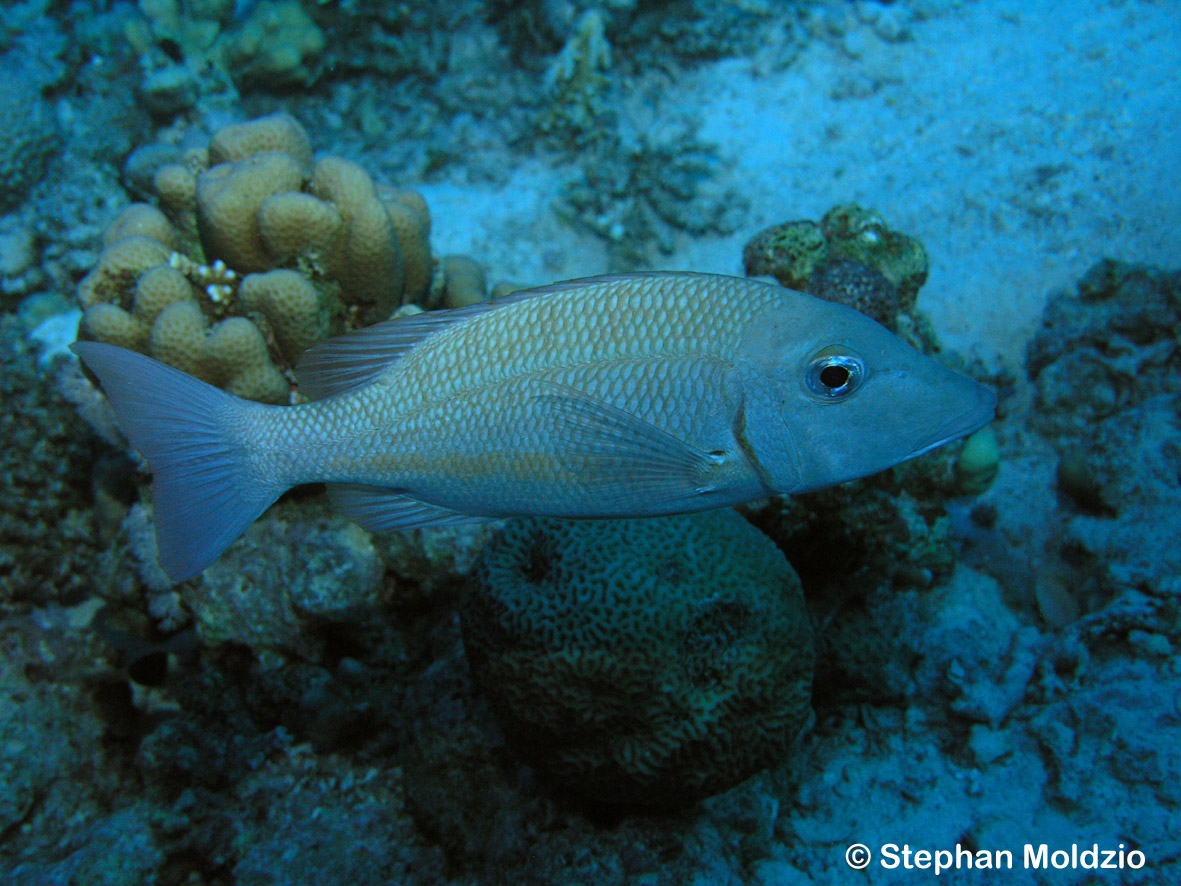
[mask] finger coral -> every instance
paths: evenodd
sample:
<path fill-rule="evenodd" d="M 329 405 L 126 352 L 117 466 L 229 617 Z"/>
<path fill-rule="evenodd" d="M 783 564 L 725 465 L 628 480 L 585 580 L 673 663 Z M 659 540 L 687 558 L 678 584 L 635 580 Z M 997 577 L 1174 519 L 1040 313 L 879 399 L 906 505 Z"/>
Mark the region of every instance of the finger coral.
<path fill-rule="evenodd" d="M 379 195 L 390 217 L 401 249 L 404 268 L 405 301 L 421 302 L 428 292 L 431 281 L 431 262 L 429 241 L 430 227 L 430 214 L 425 200 L 415 191 L 403 189 L 379 189 Z"/>
<path fill-rule="evenodd" d="M 79 285 L 78 296 L 84 311 L 83 336 L 144 352 L 230 391 L 262 402 L 287 403 L 291 398 L 290 370 L 305 349 L 329 336 L 389 317 L 402 303 L 428 298 L 433 269 L 429 243 L 430 216 L 423 198 L 413 191 L 379 188 L 361 166 L 335 156 L 314 161 L 310 138 L 291 115 L 276 114 L 219 129 L 206 147 L 164 154 L 155 169 L 136 172 L 158 204 L 136 203 L 123 210 L 107 228 L 97 264 Z"/>
<path fill-rule="evenodd" d="M 443 302 L 445 307 L 450 308 L 464 307 L 482 302 L 487 299 L 487 282 L 484 270 L 474 259 L 465 255 L 445 255 L 439 260 L 443 278 Z"/>
<path fill-rule="evenodd" d="M 302 352 L 327 336 L 332 326 L 333 317 L 325 309 L 320 295 L 307 277 L 293 270 L 279 269 L 265 273 L 249 275 L 243 282 L 240 293 L 243 305 L 248 311 L 260 314 L 288 363 L 294 363 Z"/>
<path fill-rule="evenodd" d="M 268 197 L 285 192 L 299 191 L 304 176 L 297 160 L 285 153 L 268 151 L 250 156 L 237 161 L 216 165 L 198 176 L 196 196 L 198 227 L 202 241 L 210 257 L 224 260 L 230 266 L 245 272 L 265 270 L 271 266 L 271 261 L 262 244 L 258 222 L 260 205 Z"/>
<path fill-rule="evenodd" d="M 395 232 L 393 220 L 378 196 L 374 183 L 360 166 L 342 158 L 326 157 L 317 162 L 311 184 L 313 194 L 337 207 L 345 223 L 344 236 L 339 246 L 328 258 L 329 267 L 336 273 L 342 287 L 363 309 L 366 323 L 384 319 L 400 304 L 405 280 L 401 251 Z"/>
<path fill-rule="evenodd" d="M 303 170 L 310 170 L 313 154 L 310 138 L 298 121 L 286 114 L 274 114 L 267 117 L 225 126 L 212 136 L 208 148 L 208 157 L 211 164 L 216 165 L 244 159 L 259 153 L 276 152 L 287 154 L 297 161 Z"/>

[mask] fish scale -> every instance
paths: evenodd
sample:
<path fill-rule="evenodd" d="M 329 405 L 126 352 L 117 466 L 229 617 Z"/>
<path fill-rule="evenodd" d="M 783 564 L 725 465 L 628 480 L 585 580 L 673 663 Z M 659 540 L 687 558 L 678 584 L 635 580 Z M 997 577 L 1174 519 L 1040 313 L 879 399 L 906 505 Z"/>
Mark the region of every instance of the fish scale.
<path fill-rule="evenodd" d="M 429 447 L 441 463 L 427 466 L 415 457 L 416 470 L 458 473 L 464 454 L 475 457 L 488 445 L 490 429 L 503 432 L 498 446 L 505 452 L 524 442 L 528 427 L 538 427 L 539 416 L 524 411 L 516 428 L 488 413 L 514 414 L 513 396 L 536 401 L 537 390 L 521 385 L 502 387 L 494 405 L 457 414 L 455 397 L 517 379 L 538 376 L 584 391 L 673 433 L 688 434 L 699 421 L 693 413 L 716 414 L 717 403 L 705 396 L 704 356 L 720 362 L 732 357 L 736 325 L 744 319 L 736 309 L 758 307 L 759 298 L 736 299 L 735 286 L 719 287 L 704 295 L 685 285 L 685 278 L 639 278 L 563 292 L 546 301 L 517 302 L 435 335 L 397 364 L 343 413 L 336 403 L 322 405 L 333 417 L 313 419 L 287 411 L 283 429 L 272 433 L 284 439 L 299 433 L 300 422 L 314 422 L 317 432 L 307 433 L 307 451 L 317 451 L 350 436 L 355 441 L 350 453 L 330 456 L 331 464 L 352 463 L 338 474 L 316 461 L 303 461 L 298 470 L 310 476 L 373 484 L 380 479 L 402 486 L 411 479 L 395 468 L 399 453 L 408 455 Z M 525 474 L 543 469 L 538 464 L 509 458 L 505 469 Z M 378 477 L 364 465 L 379 457 L 388 476 Z M 667 344 L 673 327 L 681 328 L 673 350 Z M 358 440 L 358 425 L 370 428 L 370 435 Z M 706 298 L 711 299 L 707 312 L 701 309 Z M 673 364 L 682 372 L 669 377 Z"/>
<path fill-rule="evenodd" d="M 733 325 L 760 304 L 759 298 L 735 299 L 734 287 L 714 287 L 712 292 L 703 292 L 686 283 L 693 277 L 682 276 L 630 279 L 558 291 L 543 300 L 523 300 L 474 318 L 472 322 L 451 328 L 403 361 L 407 385 L 401 389 L 412 397 L 444 396 L 456 388 L 490 383 L 519 373 L 586 362 L 604 362 L 654 357 L 662 359 L 712 349 L 721 357 L 731 356 L 735 342 Z M 447 374 L 436 373 L 439 359 L 446 359 Z"/>
<path fill-rule="evenodd" d="M 76 350 L 100 379 L 124 430 L 153 468 L 160 561 L 174 579 L 202 570 L 288 487 L 322 481 L 343 513 L 371 530 L 402 529 L 529 514 L 585 518 L 653 516 L 725 506 L 773 494 L 808 490 L 873 473 L 972 431 L 992 419 L 996 397 L 986 388 L 919 353 L 873 321 L 848 308 L 760 281 L 714 275 L 664 272 L 567 281 L 480 306 L 392 320 L 312 348 L 297 369 L 301 385 L 319 400 L 290 408 L 247 403 L 141 355 L 97 343 L 77 343 Z"/>

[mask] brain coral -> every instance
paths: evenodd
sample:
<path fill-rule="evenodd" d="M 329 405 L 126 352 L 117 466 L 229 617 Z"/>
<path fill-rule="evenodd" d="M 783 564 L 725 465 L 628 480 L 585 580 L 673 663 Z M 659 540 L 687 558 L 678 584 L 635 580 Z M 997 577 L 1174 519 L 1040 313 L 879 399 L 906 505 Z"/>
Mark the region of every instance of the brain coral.
<path fill-rule="evenodd" d="M 144 352 L 240 395 L 265 402 L 287 403 L 291 397 L 290 370 L 304 350 L 332 334 L 387 318 L 406 300 L 425 297 L 432 277 L 428 213 L 422 197 L 410 191 L 389 191 L 385 200 L 363 168 L 340 158 L 322 157 L 314 163 L 311 142 L 302 126 L 290 115 L 277 114 L 219 129 L 205 148 L 162 154 L 151 175 L 128 160 L 160 206 L 133 203 L 108 226 L 98 263 L 79 286 L 84 336 Z"/>
<path fill-rule="evenodd" d="M 476 563 L 461 609 L 464 644 L 474 678 L 488 696 L 506 737 L 518 755 L 554 780 L 595 801 L 660 806 L 689 802 L 725 789 L 784 756 L 808 716 L 813 662 L 812 634 L 798 579 L 775 545 L 733 511 L 714 512 L 649 520 L 576 522 L 537 518 L 513 522 L 491 540 Z"/>

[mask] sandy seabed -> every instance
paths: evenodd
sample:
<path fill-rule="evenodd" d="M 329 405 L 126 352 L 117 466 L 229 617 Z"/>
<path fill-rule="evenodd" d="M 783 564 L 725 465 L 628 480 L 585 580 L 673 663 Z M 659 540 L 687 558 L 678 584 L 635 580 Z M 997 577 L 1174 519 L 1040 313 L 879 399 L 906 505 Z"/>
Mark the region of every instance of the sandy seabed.
<path fill-rule="evenodd" d="M 1017 370 L 1048 294 L 1072 283 L 1101 256 L 1173 267 L 1181 261 L 1181 229 L 1172 217 L 1181 203 L 1178 130 L 1181 126 L 1181 16 L 1171 3 L 1007 2 L 938 4 L 934 16 L 906 23 L 906 39 L 888 43 L 862 22 L 830 41 L 811 40 L 800 58 L 785 70 L 762 70 L 759 59 L 729 59 L 705 65 L 667 90 L 653 120 L 699 122 L 701 139 L 715 144 L 728 170 L 721 185 L 733 187 L 750 201 L 750 222 L 732 236 L 686 241 L 662 264 L 663 268 L 741 274 L 741 246 L 754 230 L 793 218 L 817 218 L 837 203 L 853 201 L 878 208 L 892 228 L 919 236 L 931 256 L 931 275 L 919 299 L 947 346 Z M 559 225 L 550 208 L 557 182 L 538 163 L 522 164 L 506 188 L 423 187 L 436 215 L 436 248 L 481 256 L 494 276 L 536 282 L 602 272 L 603 248 Z"/>

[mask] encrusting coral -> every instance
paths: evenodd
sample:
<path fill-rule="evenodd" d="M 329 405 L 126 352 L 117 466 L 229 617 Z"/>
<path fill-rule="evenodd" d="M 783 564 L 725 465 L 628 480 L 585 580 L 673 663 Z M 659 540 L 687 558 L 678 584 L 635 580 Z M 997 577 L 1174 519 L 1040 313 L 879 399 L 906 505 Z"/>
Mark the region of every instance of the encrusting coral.
<path fill-rule="evenodd" d="M 995 432 L 987 427 L 965 440 L 919 459 L 896 466 L 893 470 L 837 487 L 768 502 L 748 511 L 753 521 L 783 549 L 809 589 L 820 589 L 832 600 L 859 600 L 883 579 L 898 587 L 928 587 L 949 573 L 955 559 L 946 504 L 950 498 L 986 493 L 1000 471 L 1001 455 Z M 929 319 L 917 307 L 917 293 L 927 278 L 927 253 L 918 239 L 889 228 L 879 212 L 853 204 L 840 204 L 827 211 L 820 221 L 790 220 L 759 231 L 744 247 L 743 260 L 747 275 L 772 276 L 781 284 L 854 309 L 875 320 L 927 354 L 942 352 Z M 955 365 L 956 355 L 942 354 L 941 359 Z"/>
<path fill-rule="evenodd" d="M 743 250 L 743 259 L 746 275 L 751 276 L 774 276 L 783 286 L 803 292 L 814 273 L 829 262 L 829 249 L 827 240 L 819 224 L 810 220 L 795 220 L 775 225 L 760 232 L 748 241 Z"/>
<path fill-rule="evenodd" d="M 848 262 L 869 268 L 883 276 L 897 291 L 898 310 L 908 314 L 913 311 L 917 294 L 927 277 L 928 261 L 925 249 L 917 239 L 889 229 L 879 212 L 854 204 L 841 204 L 830 209 L 818 223 L 808 220 L 796 220 L 775 225 L 758 233 L 744 247 L 743 258 L 747 276 L 771 275 L 785 286 L 802 291 L 808 289 L 815 276 L 836 262 Z M 864 306 L 853 305 L 867 314 Z"/>
<path fill-rule="evenodd" d="M 920 240 L 889 228 L 879 213 L 855 204 L 839 204 L 828 211 L 818 223 L 810 220 L 788 221 L 763 229 L 748 241 L 742 253 L 747 276 L 771 276 L 786 287 L 803 291 L 829 301 L 844 304 L 868 315 L 923 352 L 930 354 L 940 351 L 930 320 L 916 307 L 918 292 L 928 276 L 928 257 Z"/>
<path fill-rule="evenodd" d="M 820 221 L 820 226 L 828 242 L 831 258 L 855 262 L 875 269 L 897 288 L 901 311 L 908 313 L 913 311 L 918 292 L 927 279 L 929 262 L 926 251 L 919 240 L 889 228 L 881 215 L 874 210 L 863 208 L 856 204 L 842 204 L 828 211 Z"/>
<path fill-rule="evenodd" d="M 425 200 L 413 191 L 379 188 L 359 165 L 330 155 L 314 161 L 309 135 L 293 117 L 281 113 L 220 129 L 207 145 L 156 167 L 152 180 L 158 207 L 139 202 L 128 207 L 108 226 L 98 263 L 79 285 L 83 336 L 143 352 L 236 394 L 263 402 L 290 403 L 292 386 L 287 372 L 306 348 L 331 335 L 388 318 L 400 305 L 425 298 L 431 286 L 430 219 Z"/>
<path fill-rule="evenodd" d="M 556 782 L 598 801 L 669 807 L 723 790 L 783 757 L 808 717 L 813 658 L 811 628 L 796 575 L 773 543 L 731 510 L 657 519 L 587 522 L 540 519 L 513 521 L 488 543 L 477 562 L 460 613 L 466 654 L 475 680 L 488 695 L 510 747 Z"/>

